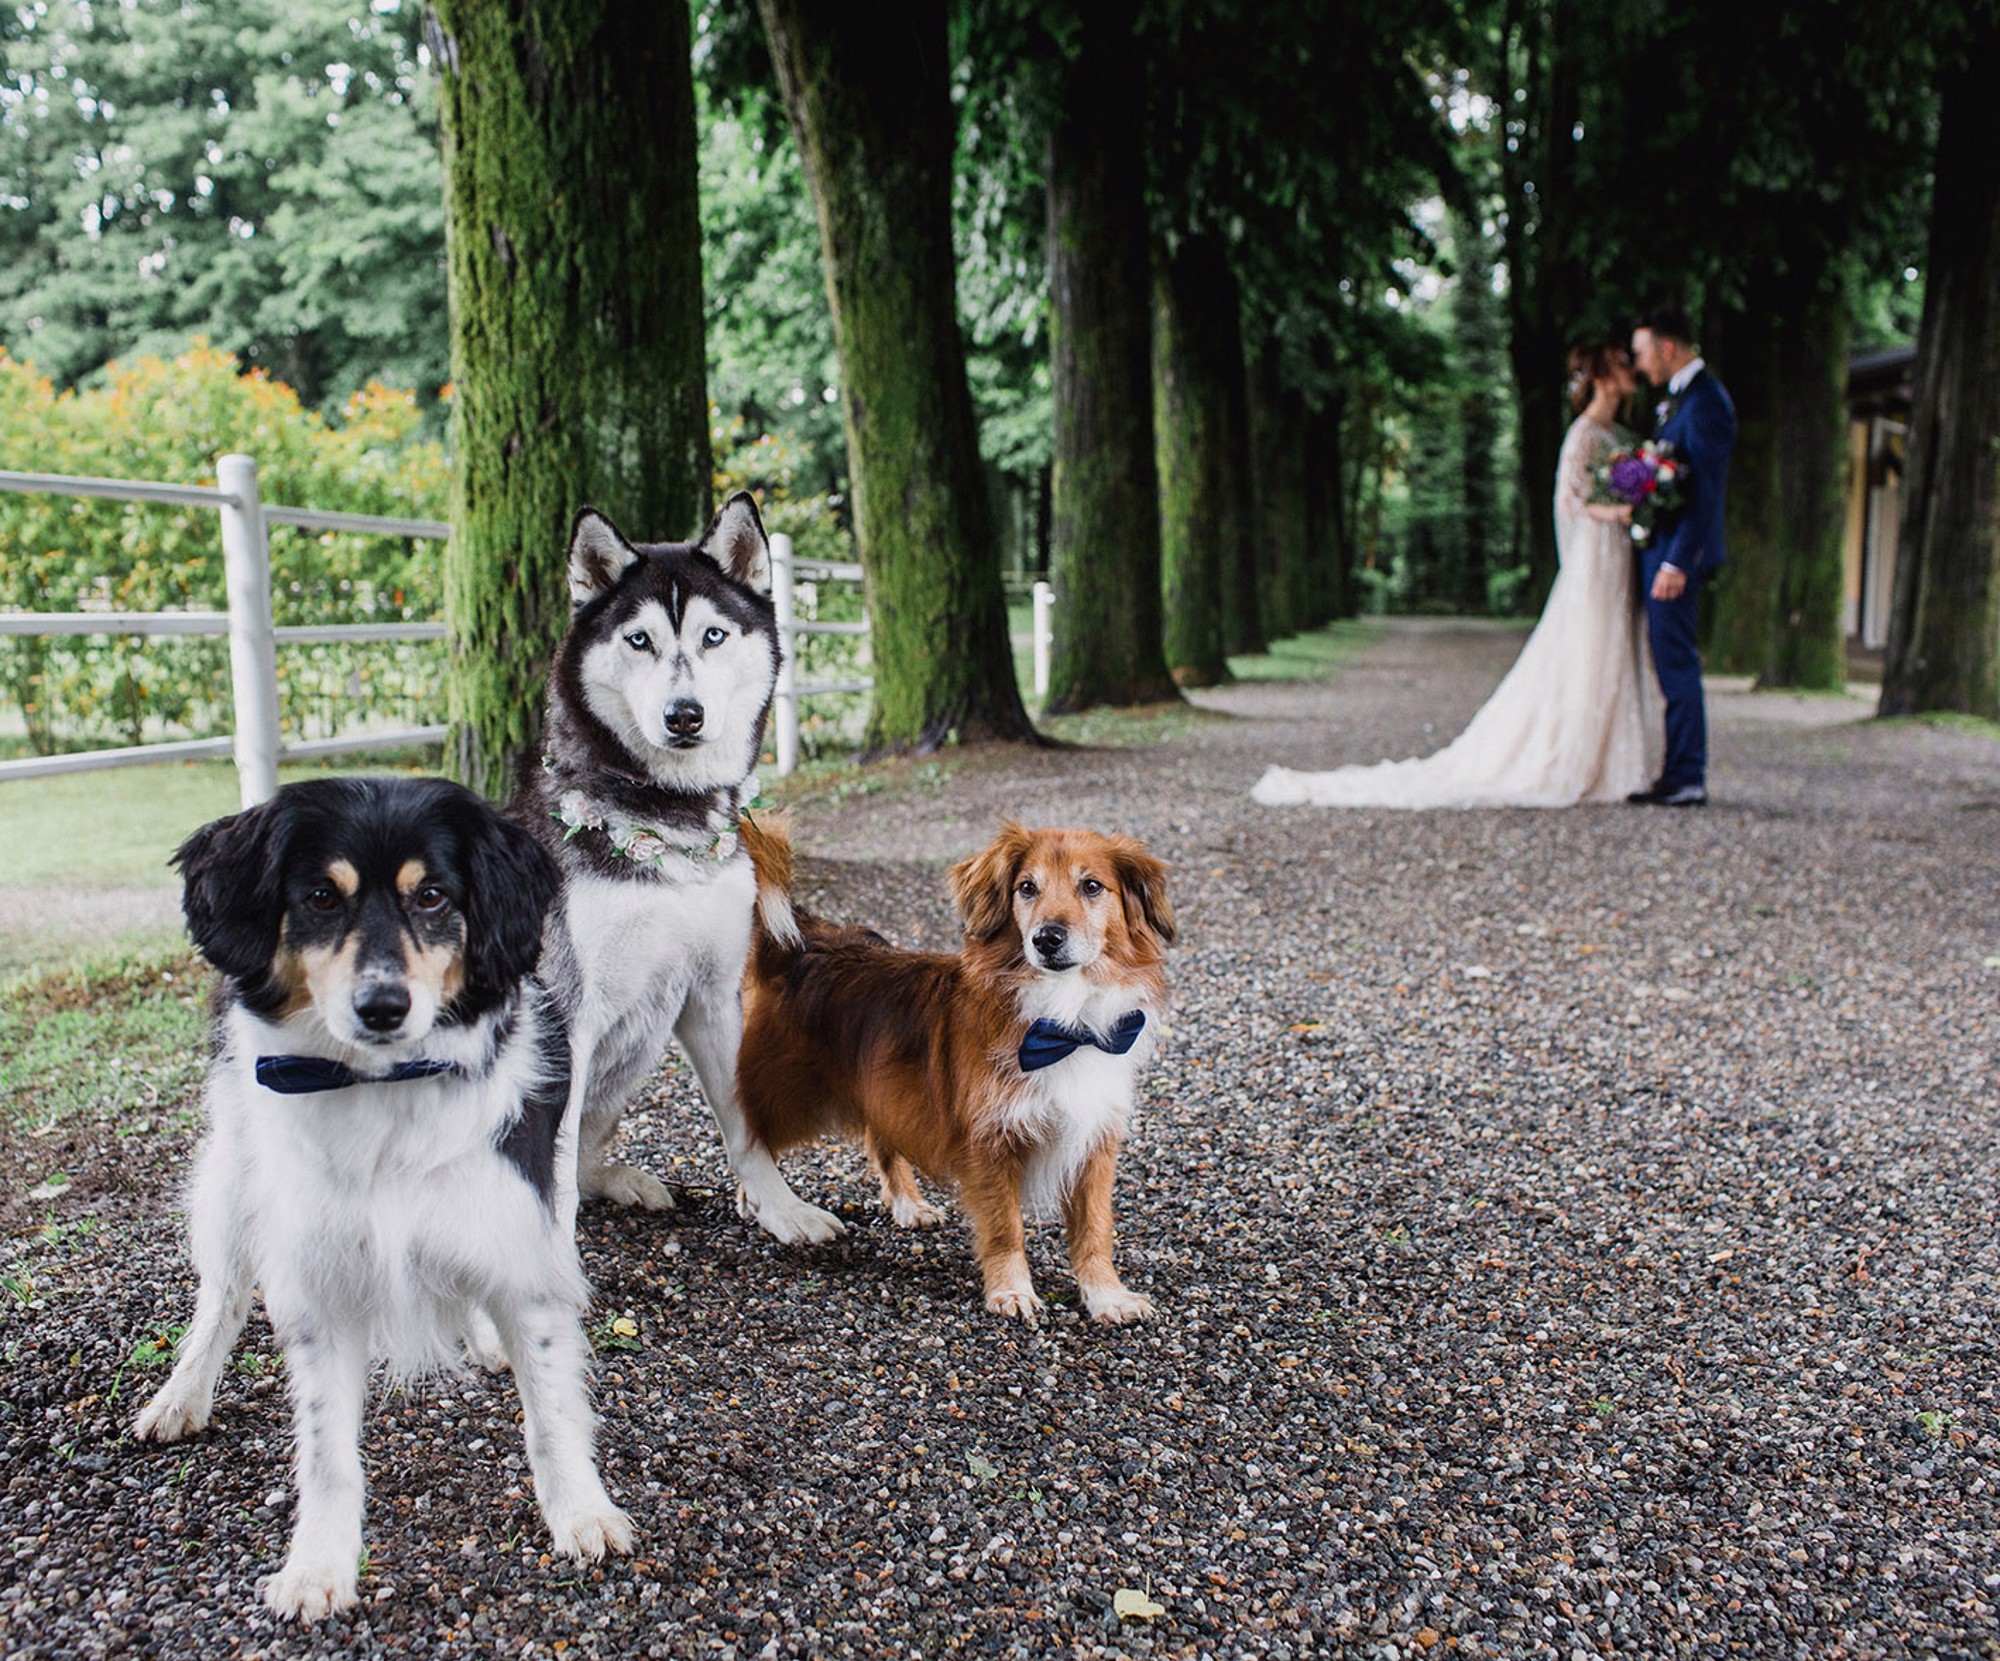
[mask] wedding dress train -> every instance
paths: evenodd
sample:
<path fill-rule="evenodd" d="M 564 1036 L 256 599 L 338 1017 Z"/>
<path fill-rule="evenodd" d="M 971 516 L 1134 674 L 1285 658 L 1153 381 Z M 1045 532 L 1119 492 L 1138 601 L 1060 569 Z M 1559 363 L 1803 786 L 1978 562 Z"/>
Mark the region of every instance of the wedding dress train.
<path fill-rule="evenodd" d="M 1593 519 L 1586 512 L 1594 469 L 1620 439 L 1614 428 L 1579 417 L 1564 438 L 1554 496 L 1560 568 L 1543 613 L 1510 671 L 1458 738 L 1431 756 L 1312 772 L 1272 766 L 1251 792 L 1258 803 L 1425 809 L 1511 805 L 1538 807 L 1617 801 L 1648 784 L 1643 687 L 1650 670 L 1642 613 L 1634 596 L 1635 563 L 1626 527 Z"/>

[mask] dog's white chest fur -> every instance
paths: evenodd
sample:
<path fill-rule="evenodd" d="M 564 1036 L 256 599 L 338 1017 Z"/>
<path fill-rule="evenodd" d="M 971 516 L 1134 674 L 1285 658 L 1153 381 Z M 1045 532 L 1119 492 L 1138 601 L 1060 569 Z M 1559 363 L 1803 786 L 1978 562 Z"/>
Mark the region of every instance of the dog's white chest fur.
<path fill-rule="evenodd" d="M 1158 1010 L 1143 1005 L 1148 1022 L 1130 1051 L 1118 1056 L 1086 1044 L 1050 1066 L 1023 1075 L 1007 1100 L 1004 1117 L 1008 1127 L 1036 1144 L 1023 1170 L 1023 1208 L 1041 1217 L 1057 1213 L 1087 1159 L 1108 1140 L 1122 1140 L 1128 1127 L 1141 1072 L 1158 1044 Z M 1029 1020 L 1045 1018 L 1106 1033 L 1134 1006 L 1129 989 L 1095 987 L 1077 977 L 1037 982 L 1022 1000 L 1022 1014 Z"/>
<path fill-rule="evenodd" d="M 608 1032 L 633 1010 L 651 1011 L 650 1026 L 669 1027 L 697 985 L 736 986 L 749 949 L 754 882 L 747 860 L 702 869 L 691 864 L 687 880 L 675 882 L 614 881 L 579 873 L 570 876 L 563 904 L 583 981 L 576 1019 L 588 1031 Z"/>

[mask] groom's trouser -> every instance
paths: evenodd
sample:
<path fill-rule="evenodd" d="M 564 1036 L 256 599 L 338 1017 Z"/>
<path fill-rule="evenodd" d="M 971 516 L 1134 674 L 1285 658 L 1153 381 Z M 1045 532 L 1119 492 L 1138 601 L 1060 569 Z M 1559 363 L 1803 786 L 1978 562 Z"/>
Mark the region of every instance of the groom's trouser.
<path fill-rule="evenodd" d="M 1700 579 L 1691 577 L 1681 595 L 1670 602 L 1651 598 L 1649 570 L 1646 609 L 1650 642 L 1656 674 L 1665 704 L 1665 757 L 1658 782 L 1668 790 L 1705 784 L 1706 754 L 1706 727 L 1697 628 Z"/>

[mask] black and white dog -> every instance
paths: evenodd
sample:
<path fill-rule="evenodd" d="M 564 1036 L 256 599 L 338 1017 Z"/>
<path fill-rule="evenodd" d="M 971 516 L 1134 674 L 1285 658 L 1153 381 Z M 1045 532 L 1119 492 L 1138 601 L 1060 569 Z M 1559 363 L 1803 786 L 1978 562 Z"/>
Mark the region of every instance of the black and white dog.
<path fill-rule="evenodd" d="M 739 1209 L 783 1242 L 824 1241 L 844 1231 L 837 1218 L 795 1196 L 767 1150 L 747 1135 L 734 1078 L 743 1021 L 739 991 L 749 946 L 756 885 L 735 828 L 756 788 L 753 775 L 780 665 L 767 540 L 752 497 L 740 492 L 728 501 L 698 544 L 634 544 L 588 507 L 575 520 L 567 565 L 574 616 L 552 666 L 540 766 L 527 766 L 511 811 L 541 839 L 564 871 L 560 921 L 552 919 L 540 971 L 569 1018 L 579 1123 L 579 1194 L 652 1209 L 671 1209 L 672 1196 L 658 1178 L 608 1157 L 628 1101 L 677 1037 L 692 1063 L 737 1178 Z"/>
<path fill-rule="evenodd" d="M 569 1051 L 559 1004 L 530 976 L 560 877 L 541 846 L 470 792 L 440 779 L 349 779 L 305 782 L 195 833 L 178 851 L 188 928 L 205 957 L 220 971 L 205 1136 L 190 1192 L 189 1223 L 200 1291 L 172 1376 L 134 1423 L 138 1438 L 173 1442 L 208 1424 L 216 1385 L 258 1287 L 284 1353 L 296 1435 L 298 1506 L 287 1562 L 265 1585 L 264 1601 L 279 1614 L 311 1620 L 355 1603 L 364 1514 L 360 1434 L 372 1358 L 405 1375 L 453 1365 L 465 1335 L 497 1336 L 519 1388 L 537 1497 L 558 1553 L 586 1559 L 631 1549 L 631 1526 L 606 1493 L 594 1463 L 588 1341 L 579 1318 L 588 1294 L 574 1238 L 574 1125 L 565 1125 Z"/>

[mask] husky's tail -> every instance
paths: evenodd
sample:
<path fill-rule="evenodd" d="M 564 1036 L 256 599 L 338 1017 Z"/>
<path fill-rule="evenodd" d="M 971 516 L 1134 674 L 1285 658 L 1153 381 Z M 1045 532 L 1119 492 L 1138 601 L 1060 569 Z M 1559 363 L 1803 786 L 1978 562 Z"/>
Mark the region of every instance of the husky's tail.
<path fill-rule="evenodd" d="M 804 938 L 790 898 L 793 875 L 793 854 L 787 821 L 771 814 L 756 819 L 745 813 L 739 825 L 739 839 L 750 857 L 756 881 L 756 915 L 758 926 L 752 952 L 752 967 L 759 978 L 772 978 L 781 973 L 804 947 Z"/>

